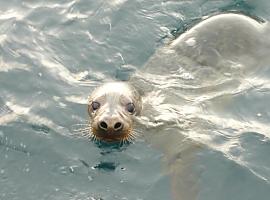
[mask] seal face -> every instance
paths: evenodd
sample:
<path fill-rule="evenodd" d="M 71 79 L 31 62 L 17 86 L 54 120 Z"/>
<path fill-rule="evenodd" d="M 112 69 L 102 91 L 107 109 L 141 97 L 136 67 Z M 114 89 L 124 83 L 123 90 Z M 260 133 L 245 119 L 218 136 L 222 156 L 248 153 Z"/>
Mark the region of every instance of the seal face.
<path fill-rule="evenodd" d="M 142 107 L 141 98 L 138 92 L 130 85 L 124 82 L 112 82 L 110 83 L 106 83 L 94 90 L 89 99 L 88 112 L 90 117 L 91 125 L 91 132 L 94 139 L 104 140 L 108 142 L 119 141 L 128 141 L 134 137 L 132 130 L 133 120 L 133 116 L 140 114 Z"/>

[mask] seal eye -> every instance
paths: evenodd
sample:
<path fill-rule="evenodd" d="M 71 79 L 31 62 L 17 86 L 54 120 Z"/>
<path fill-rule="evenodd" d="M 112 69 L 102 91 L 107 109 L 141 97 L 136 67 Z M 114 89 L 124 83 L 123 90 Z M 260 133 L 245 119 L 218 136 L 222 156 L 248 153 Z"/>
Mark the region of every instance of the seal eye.
<path fill-rule="evenodd" d="M 132 103 L 128 103 L 126 106 L 127 111 L 132 114 L 135 112 L 135 105 Z"/>
<path fill-rule="evenodd" d="M 100 105 L 100 103 L 95 101 L 93 101 L 91 105 L 93 110 L 94 111 L 98 109 L 99 109 Z"/>

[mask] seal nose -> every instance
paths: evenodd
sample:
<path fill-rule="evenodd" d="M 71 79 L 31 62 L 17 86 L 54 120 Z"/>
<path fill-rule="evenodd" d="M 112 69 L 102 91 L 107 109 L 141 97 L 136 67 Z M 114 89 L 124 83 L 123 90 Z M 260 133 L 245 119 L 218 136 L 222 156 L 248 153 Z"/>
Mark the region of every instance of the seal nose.
<path fill-rule="evenodd" d="M 99 124 L 99 127 L 104 130 L 106 131 L 108 129 L 108 125 L 107 124 L 105 121 L 101 121 Z"/>
<path fill-rule="evenodd" d="M 123 124 L 120 122 L 116 122 L 114 126 L 114 130 L 117 131 L 122 129 L 123 128 Z"/>
<path fill-rule="evenodd" d="M 115 131 L 119 131 L 123 129 L 123 123 L 119 121 L 115 122 L 114 120 L 102 120 L 98 125 L 100 129 L 101 129 L 105 131 L 111 130 Z"/>

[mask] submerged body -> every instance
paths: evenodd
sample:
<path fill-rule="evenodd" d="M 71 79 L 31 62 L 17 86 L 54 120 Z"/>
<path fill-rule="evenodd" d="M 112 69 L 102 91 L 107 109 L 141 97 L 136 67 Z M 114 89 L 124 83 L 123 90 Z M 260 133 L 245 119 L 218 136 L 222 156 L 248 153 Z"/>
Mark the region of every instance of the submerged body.
<path fill-rule="evenodd" d="M 266 25 L 251 18 L 240 14 L 222 14 L 210 17 L 202 21 L 180 36 L 170 44 L 158 50 L 150 59 L 143 68 L 143 77 L 138 78 L 138 73 L 133 76 L 130 81 L 131 85 L 123 82 L 107 83 L 94 91 L 90 98 L 88 111 L 92 122 L 92 131 L 96 138 L 110 141 L 120 140 L 128 136 L 133 123 L 131 118 L 123 108 L 129 104 L 136 107 L 136 116 L 141 112 L 141 98 L 139 93 L 134 87 L 139 88 L 147 92 L 152 92 L 156 84 L 157 80 L 162 84 L 164 80 L 164 85 L 157 85 L 158 89 L 165 88 L 167 83 L 173 81 L 180 85 L 183 84 L 189 87 L 203 88 L 204 87 L 208 88 L 209 82 L 221 81 L 222 77 L 216 76 L 222 74 L 226 76 L 231 76 L 253 71 L 260 66 L 261 57 L 267 57 L 269 45 L 265 43 L 266 32 L 268 29 Z M 93 110 L 93 102 L 96 102 L 97 109 Z M 166 92 L 170 92 L 171 88 L 167 88 Z M 120 134 L 124 134 L 123 138 Z"/>

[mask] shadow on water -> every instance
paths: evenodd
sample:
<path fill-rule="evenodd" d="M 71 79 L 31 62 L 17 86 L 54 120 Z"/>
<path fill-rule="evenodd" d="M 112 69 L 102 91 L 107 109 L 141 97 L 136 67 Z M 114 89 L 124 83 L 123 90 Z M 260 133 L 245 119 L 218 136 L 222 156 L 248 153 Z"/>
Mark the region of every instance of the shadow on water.
<path fill-rule="evenodd" d="M 120 164 L 119 162 L 115 161 L 106 161 L 106 157 L 108 156 L 108 158 L 109 158 L 111 154 L 122 152 L 126 150 L 129 146 L 132 143 L 126 143 L 124 144 L 119 142 L 111 143 L 106 142 L 102 141 L 94 141 L 95 145 L 100 149 L 100 154 L 103 156 L 99 159 L 103 160 L 104 161 L 102 161 L 94 166 L 92 167 L 95 169 L 107 171 L 114 171 Z M 102 159 L 104 158 L 104 160 Z M 85 163 L 84 161 L 83 163 Z"/>

